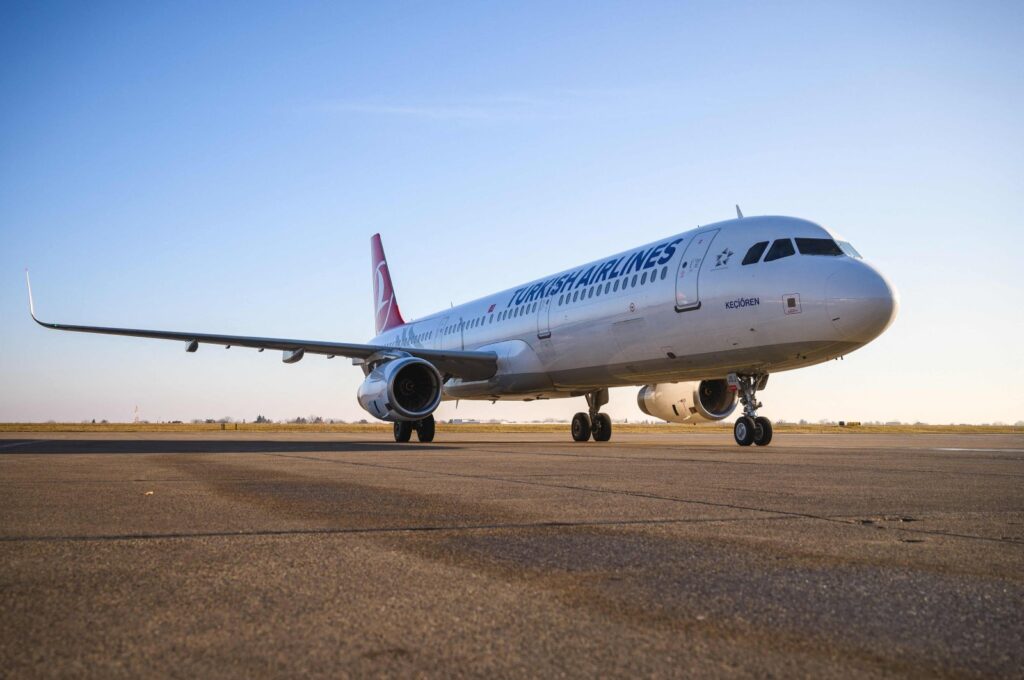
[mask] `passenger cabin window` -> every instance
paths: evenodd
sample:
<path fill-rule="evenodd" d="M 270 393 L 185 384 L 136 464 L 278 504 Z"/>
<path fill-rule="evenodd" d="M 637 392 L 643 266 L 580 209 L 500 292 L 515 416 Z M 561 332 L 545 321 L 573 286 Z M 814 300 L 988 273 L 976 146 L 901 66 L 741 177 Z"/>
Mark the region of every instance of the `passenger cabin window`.
<path fill-rule="evenodd" d="M 758 262 L 763 254 L 768 245 L 768 240 L 754 244 L 748 251 L 742 261 L 742 265 L 750 265 Z"/>
<path fill-rule="evenodd" d="M 794 255 L 795 251 L 791 240 L 787 238 L 785 239 L 779 239 L 774 242 L 768 252 L 764 260 L 765 262 L 769 262 L 775 260 Z"/>
<path fill-rule="evenodd" d="M 836 256 L 841 256 L 843 252 L 833 239 L 806 238 L 799 238 L 795 238 L 797 247 L 801 255 Z"/>

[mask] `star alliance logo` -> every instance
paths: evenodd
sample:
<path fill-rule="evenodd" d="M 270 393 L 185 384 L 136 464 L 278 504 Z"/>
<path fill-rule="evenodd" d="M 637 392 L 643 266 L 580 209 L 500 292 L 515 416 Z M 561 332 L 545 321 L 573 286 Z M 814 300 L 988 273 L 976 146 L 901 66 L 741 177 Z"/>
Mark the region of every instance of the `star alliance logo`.
<path fill-rule="evenodd" d="M 734 253 L 730 249 L 726 248 L 720 253 L 716 256 L 716 260 L 715 267 L 725 267 Z"/>

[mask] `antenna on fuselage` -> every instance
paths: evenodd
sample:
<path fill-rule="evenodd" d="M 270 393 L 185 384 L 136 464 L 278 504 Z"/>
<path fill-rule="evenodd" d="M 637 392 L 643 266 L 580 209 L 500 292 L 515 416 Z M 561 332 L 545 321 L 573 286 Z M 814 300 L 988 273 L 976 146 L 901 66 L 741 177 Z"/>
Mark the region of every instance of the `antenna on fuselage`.
<path fill-rule="evenodd" d="M 744 216 L 738 204 L 736 204 L 736 208 L 737 218 L 742 219 Z"/>

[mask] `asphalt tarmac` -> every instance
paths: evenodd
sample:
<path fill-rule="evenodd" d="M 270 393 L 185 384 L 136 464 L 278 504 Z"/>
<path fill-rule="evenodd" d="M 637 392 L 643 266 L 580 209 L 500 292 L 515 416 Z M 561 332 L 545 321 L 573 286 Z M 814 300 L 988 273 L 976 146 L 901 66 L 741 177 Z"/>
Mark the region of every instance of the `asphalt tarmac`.
<path fill-rule="evenodd" d="M 1024 677 L 1024 437 L 1013 435 L 778 435 L 769 449 L 739 449 L 728 434 L 650 435 L 618 434 L 607 444 L 574 444 L 566 434 L 451 434 L 439 429 L 436 443 L 399 445 L 364 435 L 223 432 L 214 434 L 0 434 L 0 677 L 486 676 L 490 677 L 835 676 Z"/>

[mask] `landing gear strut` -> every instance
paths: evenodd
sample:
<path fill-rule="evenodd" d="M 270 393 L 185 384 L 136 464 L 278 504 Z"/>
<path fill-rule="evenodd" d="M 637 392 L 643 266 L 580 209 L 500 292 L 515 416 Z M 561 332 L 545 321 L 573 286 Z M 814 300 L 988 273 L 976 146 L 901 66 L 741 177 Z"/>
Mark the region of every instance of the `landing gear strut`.
<path fill-rule="evenodd" d="M 420 442 L 427 443 L 432 442 L 435 432 L 435 418 L 431 415 L 418 421 L 395 421 L 393 425 L 395 441 L 401 443 L 409 442 L 414 429 Z"/>
<path fill-rule="evenodd" d="M 772 441 L 773 431 L 771 420 L 757 415 L 757 410 L 762 404 L 756 400 L 756 391 L 765 388 L 768 378 L 767 374 L 744 375 L 740 376 L 733 374 L 728 377 L 730 385 L 736 385 L 740 395 L 740 401 L 743 406 L 744 415 L 737 420 L 734 426 L 734 436 L 736 443 L 742 446 L 749 446 L 753 444 L 760 446 L 766 446 Z"/>
<path fill-rule="evenodd" d="M 585 394 L 589 409 L 588 413 L 579 412 L 573 417 L 571 430 L 574 441 L 583 442 L 593 437 L 594 441 L 607 441 L 611 438 L 612 430 L 612 424 L 609 416 L 599 412 L 600 407 L 608 403 L 609 394 L 606 388 Z"/>

